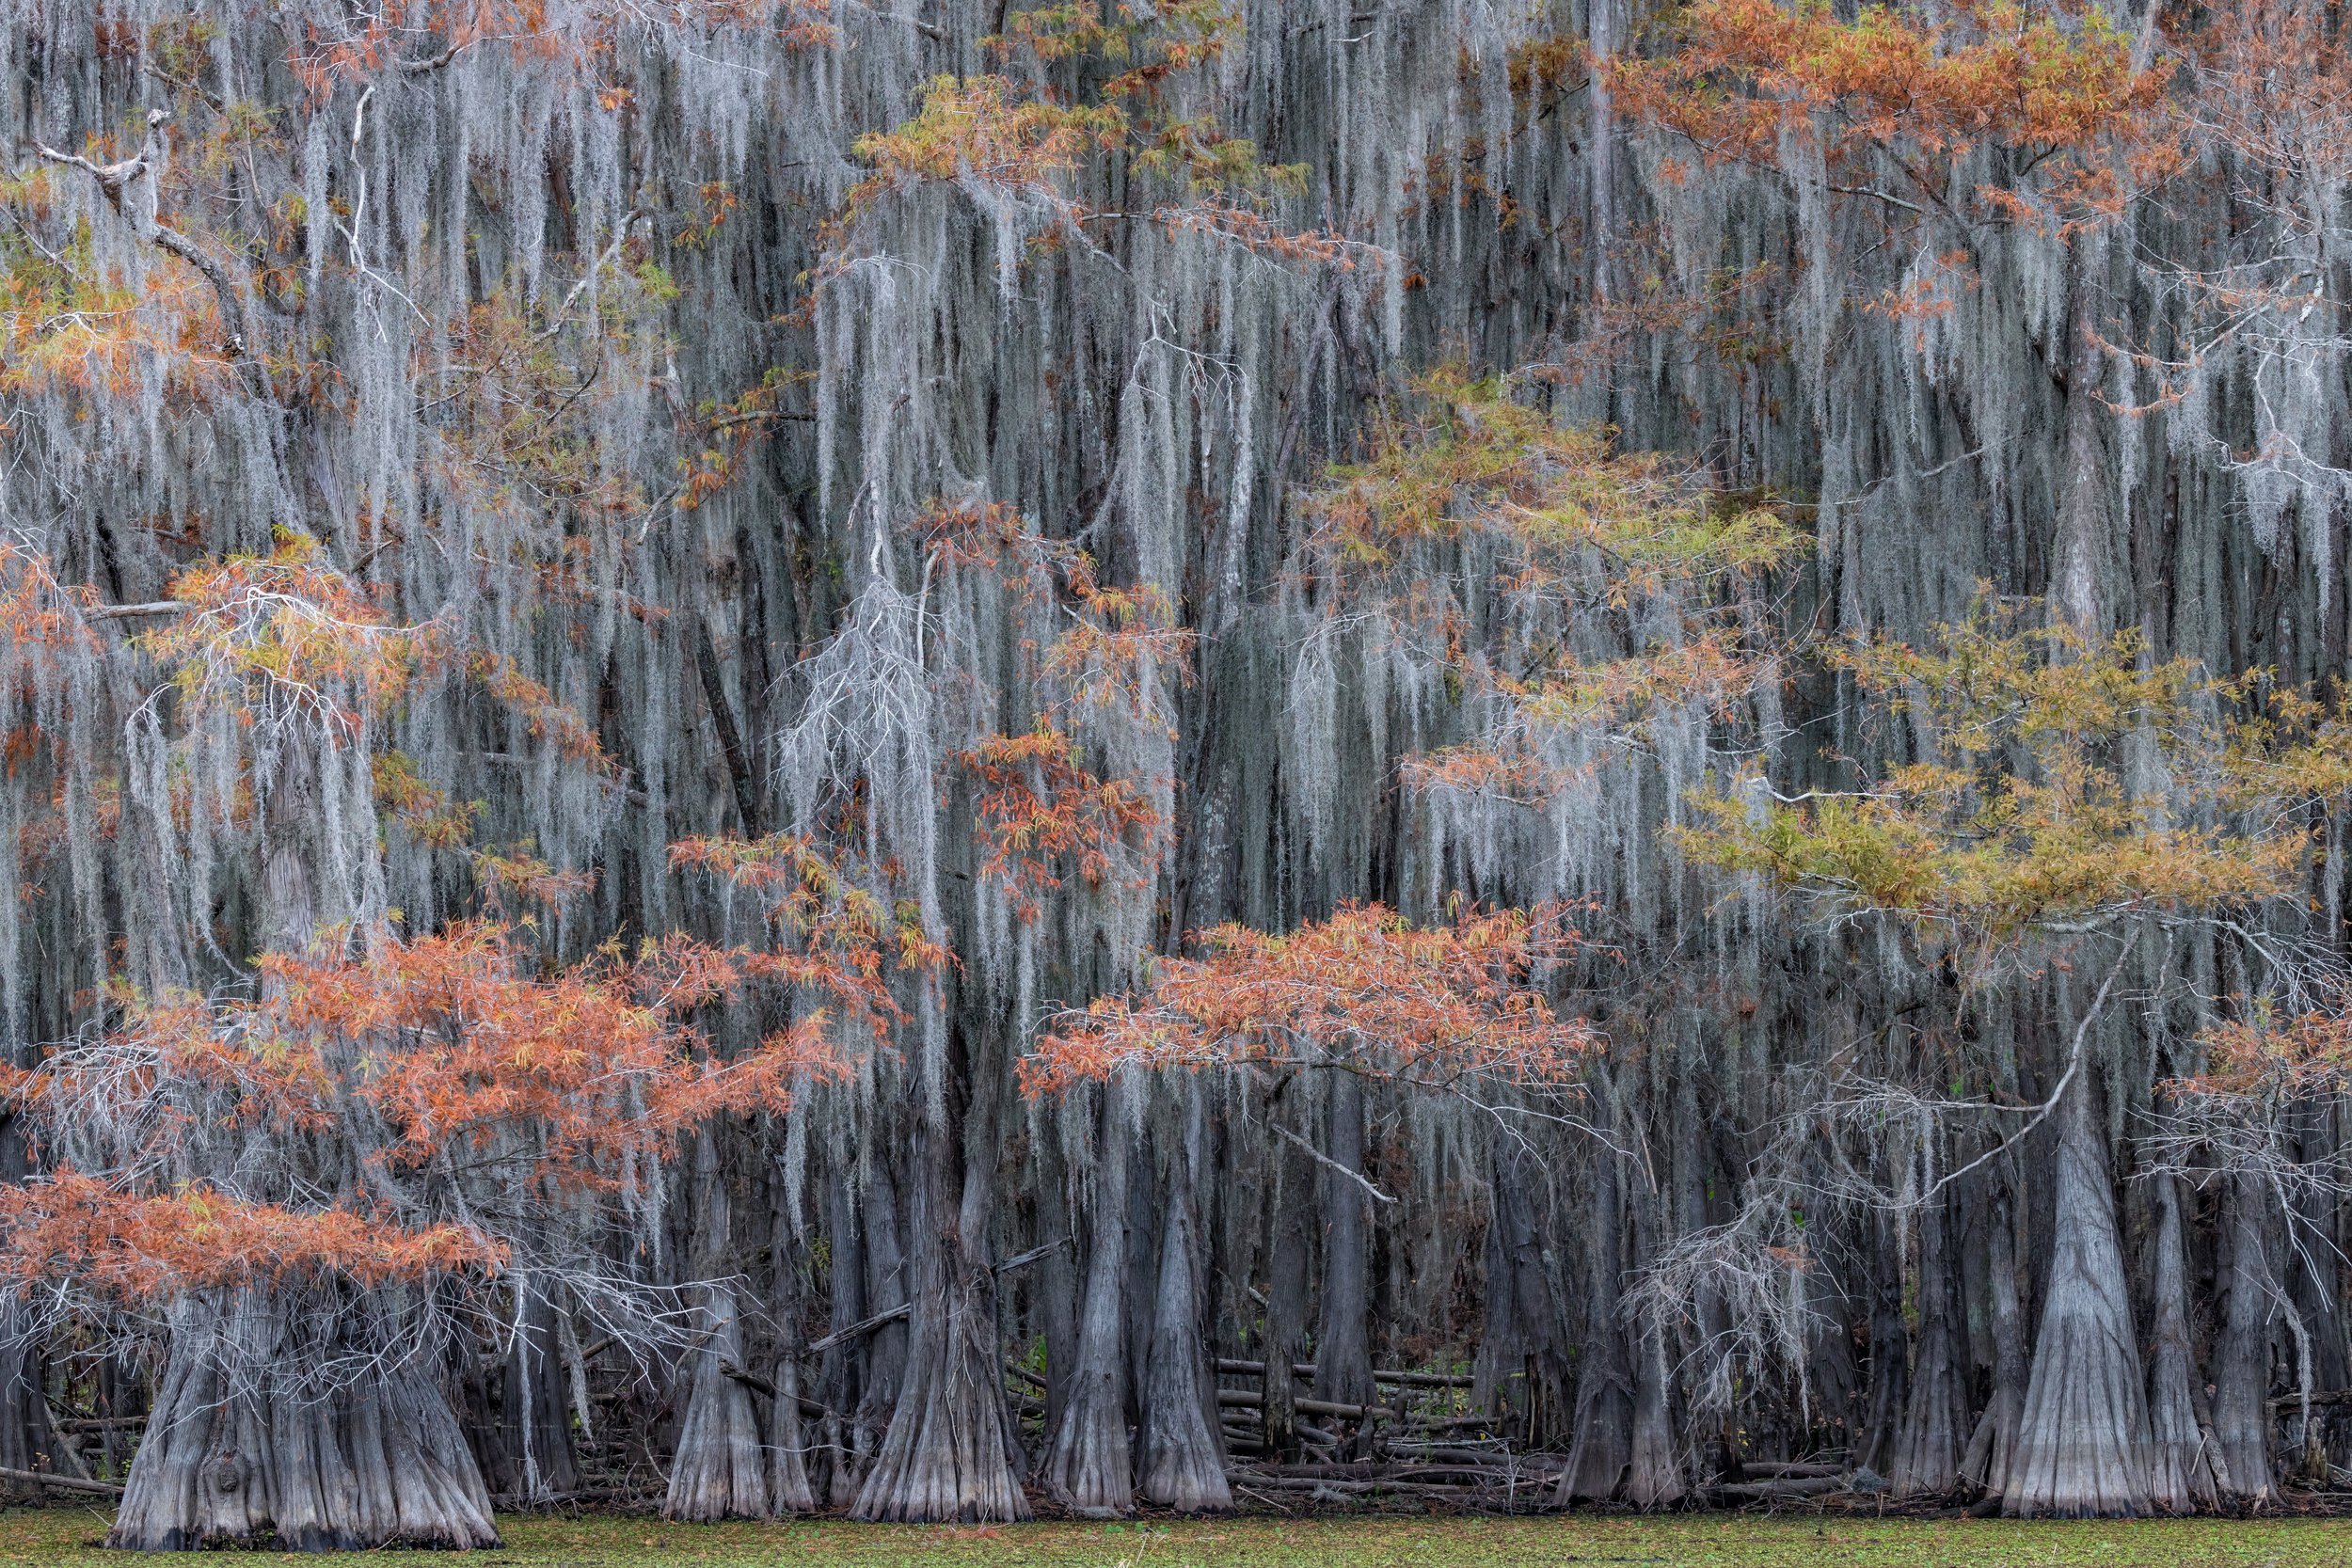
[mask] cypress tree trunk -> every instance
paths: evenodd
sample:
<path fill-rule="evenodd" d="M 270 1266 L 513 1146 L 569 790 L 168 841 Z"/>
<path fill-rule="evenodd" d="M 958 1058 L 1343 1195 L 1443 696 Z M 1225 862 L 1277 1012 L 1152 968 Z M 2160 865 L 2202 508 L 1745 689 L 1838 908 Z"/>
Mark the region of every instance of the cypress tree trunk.
<path fill-rule="evenodd" d="M 1041 1479 L 1055 1497 L 1084 1516 L 1117 1516 L 1133 1511 L 1133 1471 L 1127 1409 L 1124 1277 L 1127 1251 L 1128 1175 L 1133 1089 L 1123 1075 L 1100 1090 L 1094 1210 L 1073 1364 L 1065 1376 L 1062 1416 L 1054 1430 Z"/>
<path fill-rule="evenodd" d="M 1049 1448 L 1065 1417 L 1071 1389 L 1071 1374 L 1076 1363 L 1086 1267 L 1092 1259 L 1071 1185 L 1073 1179 L 1057 1139 L 1047 1137 L 1039 1161 L 1038 1225 L 1041 1238 L 1061 1238 L 1065 1241 L 1038 1261 L 1032 1297 L 1036 1330 L 1044 1341 L 1045 1395 L 1043 1427 Z M 1057 1110 L 1054 1119 L 1061 1121 L 1070 1113 Z"/>
<path fill-rule="evenodd" d="M 569 1494 L 579 1488 L 578 1473 L 571 1440 L 567 1396 L 561 1371 L 554 1307 L 526 1278 L 514 1281 L 516 1302 L 514 1343 L 507 1359 L 499 1425 L 500 1447 L 513 1474 L 500 1478 L 500 1485 L 521 1500 L 536 1502 Z"/>
<path fill-rule="evenodd" d="M 1556 1440 L 1565 1427 L 1571 1373 L 1562 1341 L 1564 1318 L 1547 1264 L 1533 1195 L 1540 1177 L 1533 1152 L 1522 1144 L 1499 1135 L 1489 1153 L 1491 1213 L 1486 1240 L 1484 1323 L 1473 1370 L 1472 1407 L 1496 1415 L 1506 1436 L 1521 1447 L 1541 1448 Z"/>
<path fill-rule="evenodd" d="M 44 1370 L 40 1345 L 30 1335 L 24 1307 L 12 1291 L 0 1291 L 0 1467 L 23 1471 L 44 1471 L 54 1468 L 55 1438 L 43 1386 Z M 12 1117 L 0 1112 L 0 1184 L 21 1184 L 28 1171 L 23 1137 Z M 0 1496 L 24 1489 L 25 1483 L 0 1481 Z"/>
<path fill-rule="evenodd" d="M 2002 1512 L 2010 1516 L 2105 1517 L 2144 1515 L 2151 1507 L 2148 1460 L 2151 1443 L 2140 1357 L 2122 1262 L 2104 1132 L 2095 1121 L 2088 1066 L 2067 1086 L 2059 1109 L 2055 1164 L 2053 1252 L 2030 1380 L 2021 1416 L 2018 1441 L 2002 1487 Z"/>
<path fill-rule="evenodd" d="M 804 1514 L 816 1511 L 816 1494 L 808 1470 L 808 1453 L 801 1406 L 803 1380 L 801 1352 L 804 1338 L 804 1283 L 797 1217 L 782 1180 L 775 1181 L 771 1205 L 771 1256 L 773 1272 L 771 1308 L 775 1336 L 772 1382 L 775 1392 L 770 1405 L 768 1489 L 771 1506 L 777 1514 Z"/>
<path fill-rule="evenodd" d="M 2251 1509 L 2277 1503 L 2269 1407 L 2271 1331 L 2277 1309 L 2266 1247 L 2268 1197 L 2256 1179 L 2241 1175 L 2229 1184 L 2225 1207 L 2222 1319 L 2217 1329 L 2213 1368 L 2215 1439 L 2230 1489 L 2237 1500 Z"/>
<path fill-rule="evenodd" d="M 752 1390 L 727 1370 L 743 1368 L 745 1357 L 736 1291 L 728 1285 L 712 1285 L 705 1292 L 705 1338 L 688 1357 L 689 1395 L 663 1508 L 664 1518 L 705 1523 L 729 1517 L 766 1518 L 772 1513 L 768 1486 L 768 1466 Z"/>
<path fill-rule="evenodd" d="M 497 1546 L 487 1492 L 447 1400 L 416 1355 L 377 1355 L 331 1381 L 318 1370 L 337 1351 L 365 1354 L 383 1348 L 345 1340 L 346 1314 L 330 1307 L 297 1308 L 274 1292 L 256 1290 L 181 1304 L 174 1311 L 170 1357 L 107 1544 L 121 1550 L 183 1550 L 215 1544 L 267 1545 L 293 1551 L 358 1550 L 393 1544 L 457 1548 Z"/>
<path fill-rule="evenodd" d="M 865 1450 L 858 1448 L 855 1413 L 864 1407 L 868 1386 L 862 1374 L 867 1346 L 837 1341 L 820 1353 L 818 1375 L 827 1411 L 821 1433 L 826 1452 L 825 1496 L 830 1506 L 846 1510 L 854 1504 Z M 827 1182 L 827 1272 L 831 1324 L 837 1331 L 866 1316 L 866 1246 L 851 1170 L 839 1170 Z"/>
<path fill-rule="evenodd" d="M 1891 1218 L 1882 1214 L 1873 1219 L 1872 1307 L 1869 1323 L 1869 1372 L 1867 1415 L 1854 1458 L 1856 1465 L 1884 1475 L 1893 1468 L 1904 1424 L 1909 1386 L 1909 1337 L 1902 1311 L 1903 1257 Z"/>
<path fill-rule="evenodd" d="M 1305 1159 L 1284 1144 L 1276 1154 L 1279 1184 L 1269 1220 L 1270 1238 L 1263 1354 L 1263 1439 L 1270 1457 L 1292 1463 L 1301 1456 L 1295 1409 L 1296 1385 L 1292 1367 L 1304 1356 L 1313 1240 L 1308 1218 L 1315 1184 Z"/>
<path fill-rule="evenodd" d="M 1631 1438 L 1623 1493 L 1625 1499 L 1645 1510 L 1668 1508 L 1682 1502 L 1687 1491 L 1672 1412 L 1672 1377 L 1667 1364 L 1665 1336 L 1657 1324 L 1646 1322 L 1636 1335 L 1640 1356 L 1636 1373 Z"/>
<path fill-rule="evenodd" d="M 1354 1073 L 1342 1070 L 1329 1075 L 1326 1156 L 1331 1163 L 1323 1177 L 1324 1241 L 1322 1288 L 1315 1345 L 1314 1394 L 1320 1400 L 1370 1406 L 1376 1399 L 1368 1336 L 1370 1249 L 1369 1198 L 1359 1178 L 1363 1170 L 1364 1105 L 1362 1085 Z"/>
<path fill-rule="evenodd" d="M 871 1521 L 977 1523 L 1027 1518 L 1030 1510 L 1016 1475 L 1017 1449 L 1010 1440 L 993 1273 L 986 1248 L 997 1155 L 996 1123 L 1004 1085 L 1001 1065 L 984 1044 L 961 1063 L 962 1082 L 918 1089 L 917 1132 L 907 1164 L 914 1174 L 909 1210 L 913 1311 L 905 1378 L 887 1433 L 853 1510 L 854 1517 Z M 962 1089 L 961 1107 L 949 1103 L 954 1087 Z"/>
<path fill-rule="evenodd" d="M 1144 1391 L 1142 1495 L 1184 1513 L 1231 1509 L 1233 1501 L 1225 1477 L 1201 1310 L 1194 1216 L 1197 1165 L 1201 1153 L 1202 1112 L 1198 1087 L 1187 1084 L 1180 1090 L 1185 1101 L 1182 1128 L 1172 1148 L 1152 1342 L 1151 1373 Z"/>
<path fill-rule="evenodd" d="M 888 1160 L 875 1160 L 867 1173 L 858 1223 L 862 1237 L 863 1279 L 856 1283 L 861 1306 L 855 1313 L 835 1319 L 835 1328 L 911 1304 L 914 1279 L 902 1243 L 911 1215 L 902 1216 L 898 1187 Z M 886 1323 L 846 1350 L 854 1363 L 863 1363 L 850 1433 L 851 1480 L 861 1486 L 892 1418 L 906 1378 L 912 1337 L 912 1327 L 903 1320 Z"/>
<path fill-rule="evenodd" d="M 2187 1274 L 2178 1188 L 2171 1176 L 2154 1178 L 2157 1222 L 2153 1239 L 2151 1299 L 2153 1321 L 2149 1354 L 2149 1406 L 2151 1430 L 2150 1495 L 2155 1508 L 2181 1514 L 2217 1506 L 2219 1497 L 2218 1454 L 2197 1415 L 2199 1377 L 2187 1317 Z"/>
<path fill-rule="evenodd" d="M 1620 1496 L 1632 1457 L 1634 1417 L 1634 1381 L 1621 1312 L 1623 1202 L 1616 1153 L 1604 1147 L 1596 1152 L 1587 1229 L 1587 1289 L 1583 1342 L 1579 1348 L 1574 1440 L 1567 1465 L 1555 1486 L 1555 1501 L 1564 1506 L 1581 1500 L 1608 1501 Z"/>
<path fill-rule="evenodd" d="M 732 1209 L 728 1187 L 720 1168 L 716 1140 L 707 1130 L 696 1138 L 694 1269 L 711 1283 L 704 1291 L 702 1339 L 684 1358 L 688 1395 L 663 1509 L 667 1519 L 705 1522 L 730 1517 L 763 1518 L 771 1515 L 766 1459 L 752 1389 L 729 1371 L 744 1370 L 746 1359 L 738 1296 L 732 1278 L 716 1278 L 731 1259 Z"/>
<path fill-rule="evenodd" d="M 1961 1476 L 1995 1497 L 2001 1493 L 2016 1446 L 2029 1377 L 2025 1323 L 2018 1289 L 2015 1210 L 2006 1196 L 1995 1196 L 1986 1206 L 1986 1245 L 1988 1306 L 1994 1361 L 1992 1395 L 1979 1420 L 1960 1467 Z"/>
<path fill-rule="evenodd" d="M 1910 1379 L 1910 1398 L 1887 1481 L 1897 1496 L 1944 1496 L 1958 1487 L 1968 1410 L 1963 1383 L 1964 1348 L 1953 1286 L 1949 1206 L 1941 1196 L 1918 1212 L 1918 1268 L 1916 1352 Z"/>

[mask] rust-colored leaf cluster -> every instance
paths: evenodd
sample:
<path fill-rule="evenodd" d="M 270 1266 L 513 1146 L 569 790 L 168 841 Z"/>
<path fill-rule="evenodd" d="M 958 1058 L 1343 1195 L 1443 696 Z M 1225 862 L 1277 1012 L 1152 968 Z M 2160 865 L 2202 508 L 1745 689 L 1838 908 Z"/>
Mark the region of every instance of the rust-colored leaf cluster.
<path fill-rule="evenodd" d="M 1338 1068 L 1423 1088 L 1465 1088 L 1481 1082 L 1553 1088 L 1572 1084 L 1600 1039 L 1588 1025 L 1558 1017 L 1536 982 L 1538 968 L 1576 951 L 1578 938 L 1561 908 L 1468 915 L 1453 924 L 1420 927 L 1379 905 L 1354 905 L 1282 936 L 1228 924 L 1208 934 L 1199 957 L 1164 960 L 1140 996 L 1103 998 L 1046 1035 L 1022 1068 L 1024 1086 L 1034 1095 L 1104 1077 L 1124 1066 L 1197 1069 L 1241 1065 Z"/>

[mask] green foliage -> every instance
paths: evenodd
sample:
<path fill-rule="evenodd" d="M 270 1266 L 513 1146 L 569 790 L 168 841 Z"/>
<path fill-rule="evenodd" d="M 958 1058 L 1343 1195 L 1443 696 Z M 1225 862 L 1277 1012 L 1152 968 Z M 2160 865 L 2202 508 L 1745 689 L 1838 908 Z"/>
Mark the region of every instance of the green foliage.
<path fill-rule="evenodd" d="M 1942 627 L 1926 649 L 1883 637 L 1834 649 L 1827 662 L 1851 680 L 1888 752 L 1912 758 L 1885 766 L 1859 791 L 1776 800 L 1753 780 L 1702 801 L 1702 820 L 1681 837 L 1692 856 L 1716 867 L 2001 942 L 2052 923 L 2106 921 L 2135 911 L 2205 912 L 2294 895 L 2312 850 L 2305 815 L 2316 800 L 2344 794 L 2344 739 L 2328 705 L 2307 693 L 2269 694 L 2256 680 L 2217 681 L 2185 658 L 2155 663 L 2132 631 L 2094 647 L 2067 627 L 2023 625 L 2017 611 L 1985 602 L 1965 625 Z"/>

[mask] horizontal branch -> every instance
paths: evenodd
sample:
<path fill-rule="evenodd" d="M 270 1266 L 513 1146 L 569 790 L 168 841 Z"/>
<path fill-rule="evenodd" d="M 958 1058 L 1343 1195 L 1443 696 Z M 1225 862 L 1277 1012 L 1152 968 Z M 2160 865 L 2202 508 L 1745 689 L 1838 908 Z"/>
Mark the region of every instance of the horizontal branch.
<path fill-rule="evenodd" d="M 906 1303 L 858 1321 L 809 1343 L 806 1350 L 811 1354 L 820 1353 L 842 1343 L 857 1338 L 909 1317 L 911 1308 Z"/>
<path fill-rule="evenodd" d="M 24 1470 L 8 1467 L 0 1467 L 0 1480 L 110 1497 L 120 1497 L 125 1489 L 117 1483 L 63 1476 L 48 1472 Z"/>
<path fill-rule="evenodd" d="M 1375 1382 L 1409 1386 L 1441 1388 L 1472 1386 L 1475 1379 L 1466 1374 L 1443 1374 L 1375 1369 L 1373 1374 Z M 1265 1362 L 1232 1358 L 1218 1358 L 1216 1370 L 1221 1373 L 1263 1376 Z M 1293 1377 L 1302 1380 L 1311 1379 L 1316 1373 L 1316 1364 L 1311 1362 L 1293 1362 L 1292 1367 Z"/>
<path fill-rule="evenodd" d="M 1305 1398 L 1293 1401 L 1295 1410 L 1302 1413 L 1333 1416 L 1348 1418 L 1395 1421 L 1399 1418 L 1396 1410 L 1383 1406 L 1371 1406 Z M 1263 1395 L 1252 1390 L 1221 1389 L 1216 1393 L 1219 1407 L 1263 1408 Z"/>

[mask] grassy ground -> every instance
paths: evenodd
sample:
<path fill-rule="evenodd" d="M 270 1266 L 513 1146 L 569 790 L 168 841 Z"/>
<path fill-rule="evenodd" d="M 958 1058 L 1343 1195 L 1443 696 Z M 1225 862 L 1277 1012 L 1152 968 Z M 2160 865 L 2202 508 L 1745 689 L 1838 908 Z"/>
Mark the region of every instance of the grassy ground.
<path fill-rule="evenodd" d="M 672 1526 L 636 1517 L 504 1519 L 505 1548 L 469 1560 L 489 1568 L 772 1568 L 799 1563 L 817 1568 L 1491 1568 L 1563 1564 L 1642 1564 L 1656 1568 L 1962 1568 L 1983 1564 L 2098 1568 L 2335 1568 L 2352 1559 L 2352 1520 L 2229 1520 L 2074 1524 L 1855 1517 L 1691 1515 L 1661 1518 L 1581 1515 L 1513 1520 L 1373 1517 L 1101 1525 L 1052 1524 L 971 1529 L 864 1527 L 834 1522 L 778 1525 Z M 133 1559 L 99 1549 L 106 1516 L 95 1511 L 61 1509 L 0 1513 L 0 1564 L 68 1568 L 124 1568 Z M 384 1563 L 383 1554 L 308 1560 L 324 1564 Z M 412 1557 L 417 1568 L 450 1560 Z"/>

